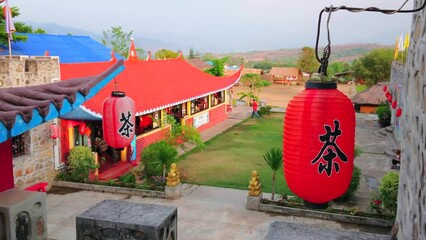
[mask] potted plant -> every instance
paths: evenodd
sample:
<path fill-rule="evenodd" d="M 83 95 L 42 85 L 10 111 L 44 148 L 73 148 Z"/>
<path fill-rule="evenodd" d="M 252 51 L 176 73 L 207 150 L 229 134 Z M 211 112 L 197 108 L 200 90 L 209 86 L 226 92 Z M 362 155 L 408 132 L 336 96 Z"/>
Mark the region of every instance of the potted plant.
<path fill-rule="evenodd" d="M 385 127 L 390 126 L 391 120 L 391 112 L 390 108 L 388 104 L 382 104 L 378 106 L 377 111 L 378 121 L 381 128 Z"/>

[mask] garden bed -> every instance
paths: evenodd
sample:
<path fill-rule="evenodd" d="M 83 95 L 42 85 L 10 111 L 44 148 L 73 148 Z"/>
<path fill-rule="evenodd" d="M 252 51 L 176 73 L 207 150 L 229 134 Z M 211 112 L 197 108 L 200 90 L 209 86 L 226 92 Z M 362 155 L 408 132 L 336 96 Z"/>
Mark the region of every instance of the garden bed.
<path fill-rule="evenodd" d="M 353 211 L 349 210 L 329 208 L 322 210 L 314 210 L 305 208 L 303 204 L 297 203 L 292 203 L 292 206 L 288 206 L 280 205 L 276 202 L 265 199 L 262 199 L 259 205 L 259 211 L 266 212 L 282 213 L 283 214 L 295 216 L 321 219 L 347 223 L 375 226 L 385 228 L 390 228 L 394 225 L 394 221 L 386 219 L 380 218 L 381 216 L 369 213 L 360 212 L 355 209 Z"/>
<path fill-rule="evenodd" d="M 147 197 L 161 198 L 165 198 L 165 192 L 159 191 L 149 190 L 134 188 L 111 186 L 92 184 L 82 183 L 63 181 L 55 181 L 54 183 L 53 181 L 53 186 L 58 187 L 62 187 L 78 189 L 92 191 L 102 192 L 115 193 L 129 195 Z"/>

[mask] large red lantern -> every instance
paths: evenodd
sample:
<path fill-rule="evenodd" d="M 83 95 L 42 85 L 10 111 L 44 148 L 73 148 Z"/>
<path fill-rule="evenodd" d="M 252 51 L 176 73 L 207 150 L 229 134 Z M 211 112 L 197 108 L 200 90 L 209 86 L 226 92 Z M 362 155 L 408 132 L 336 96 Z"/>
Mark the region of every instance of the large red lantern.
<path fill-rule="evenodd" d="M 135 105 L 133 100 L 125 95 L 125 93 L 121 91 L 112 91 L 111 97 L 107 98 L 104 102 L 103 109 L 103 131 L 105 140 L 108 145 L 114 148 L 121 149 L 129 145 L 133 139 L 135 131 Z"/>
<path fill-rule="evenodd" d="M 353 168 L 355 133 L 355 113 L 352 102 L 344 94 L 337 90 L 337 84 L 332 82 L 320 83 L 307 81 L 303 92 L 294 97 L 289 103 L 285 114 L 283 142 L 284 173 L 287 184 L 292 192 L 304 200 L 306 204 L 314 204 L 318 206 L 326 206 L 328 202 L 339 197 L 345 193 L 351 181 Z"/>
<path fill-rule="evenodd" d="M 87 135 L 85 136 L 90 137 L 92 131 L 90 127 L 86 127 L 85 132 L 84 130 L 84 135 Z"/>

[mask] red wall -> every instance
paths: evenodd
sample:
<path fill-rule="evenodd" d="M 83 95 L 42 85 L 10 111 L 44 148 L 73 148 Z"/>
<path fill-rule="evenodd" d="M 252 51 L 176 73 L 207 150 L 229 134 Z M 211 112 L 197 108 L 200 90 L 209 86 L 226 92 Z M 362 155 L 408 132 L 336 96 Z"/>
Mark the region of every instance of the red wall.
<path fill-rule="evenodd" d="M 222 105 L 217 107 L 211 110 L 210 109 L 209 118 L 209 123 L 206 124 L 201 126 L 198 128 L 196 129 L 201 132 L 227 119 L 226 108 L 226 104 L 224 104 Z"/>
<path fill-rule="evenodd" d="M 140 160 L 140 155 L 143 149 L 144 148 L 151 144 L 159 141 L 164 139 L 165 134 L 169 131 L 169 128 L 168 127 L 149 135 L 136 140 L 136 147 L 137 151 L 136 160 L 138 163 Z"/>
<path fill-rule="evenodd" d="M 14 188 L 13 164 L 12 149 L 12 140 L 10 139 L 5 142 L 1 143 L 0 144 L 0 150 L 1 154 L 0 161 L 0 192 L 3 192 L 10 189 Z"/>

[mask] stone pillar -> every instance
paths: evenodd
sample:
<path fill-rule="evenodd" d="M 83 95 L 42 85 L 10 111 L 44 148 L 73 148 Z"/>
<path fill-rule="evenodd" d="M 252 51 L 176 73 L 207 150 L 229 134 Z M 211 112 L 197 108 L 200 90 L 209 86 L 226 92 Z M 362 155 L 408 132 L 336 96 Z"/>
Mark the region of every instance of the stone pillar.
<path fill-rule="evenodd" d="M 256 170 L 253 170 L 251 174 L 251 179 L 248 186 L 249 192 L 248 194 L 246 208 L 250 210 L 258 210 L 260 202 L 263 196 L 262 192 L 261 191 L 261 183 L 260 183 L 258 174 Z"/>

